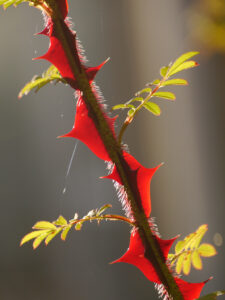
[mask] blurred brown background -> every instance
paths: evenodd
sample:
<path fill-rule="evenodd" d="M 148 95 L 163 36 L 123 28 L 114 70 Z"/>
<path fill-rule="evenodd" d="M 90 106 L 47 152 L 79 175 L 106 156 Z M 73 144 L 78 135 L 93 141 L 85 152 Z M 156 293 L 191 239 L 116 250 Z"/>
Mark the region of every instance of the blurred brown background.
<path fill-rule="evenodd" d="M 0 10 L 0 85 L 0 134 L 1 204 L 0 227 L 1 231 L 0 270 L 0 300 L 49 300 L 74 299 L 78 300 L 99 299 L 116 300 L 159 299 L 153 286 L 137 268 L 126 264 L 109 265 L 108 263 L 121 256 L 129 245 L 129 228 L 122 223 L 86 224 L 81 232 L 71 232 L 65 244 L 56 237 L 47 248 L 42 246 L 34 252 L 29 244 L 19 248 L 20 240 L 37 220 L 54 220 L 60 213 L 70 219 L 76 211 L 81 215 L 106 203 L 113 204 L 112 212 L 122 213 L 112 183 L 97 178 L 107 173 L 104 163 L 94 156 L 87 147 L 79 143 L 69 176 L 65 177 L 75 142 L 71 139 L 55 139 L 59 135 L 67 132 L 72 128 L 74 117 L 74 98 L 72 89 L 62 85 L 44 87 L 37 95 L 33 93 L 19 101 L 17 97 L 19 91 L 33 75 L 42 73 L 48 66 L 47 62 L 30 60 L 46 52 L 48 45 L 48 38 L 32 35 L 42 29 L 43 24 L 40 12 L 24 4 L 6 11 Z M 109 107 L 129 99 L 148 82 L 157 77 L 159 68 L 186 51 L 202 49 L 202 54 L 196 58 L 200 65 L 197 69 L 185 72 L 183 76 L 189 80 L 190 86 L 174 88 L 177 98 L 175 104 L 159 100 L 163 115 L 157 118 L 146 112 L 140 113 L 125 135 L 124 141 L 129 144 L 130 151 L 144 166 L 153 167 L 164 160 L 165 164 L 156 174 L 152 182 L 152 212 L 163 238 L 170 238 L 180 233 L 183 237 L 205 222 L 210 226 L 205 240 L 213 244 L 216 232 L 224 238 L 225 150 L 224 130 L 225 126 L 225 83 L 225 53 L 216 47 L 211 48 L 194 34 L 201 24 L 194 14 L 204 14 L 209 1 L 153 0 L 78 0 L 70 2 L 70 13 L 91 65 L 96 65 L 106 58 L 112 58 L 96 78 Z M 193 271 L 187 279 L 191 281 L 202 281 L 211 276 L 215 278 L 203 289 L 203 294 L 225 288 L 224 244 L 218 248 L 218 256 L 203 260 L 203 271 Z M 225 23 L 225 18 L 220 18 L 220 24 Z M 65 185 L 68 191 L 62 193 Z"/>

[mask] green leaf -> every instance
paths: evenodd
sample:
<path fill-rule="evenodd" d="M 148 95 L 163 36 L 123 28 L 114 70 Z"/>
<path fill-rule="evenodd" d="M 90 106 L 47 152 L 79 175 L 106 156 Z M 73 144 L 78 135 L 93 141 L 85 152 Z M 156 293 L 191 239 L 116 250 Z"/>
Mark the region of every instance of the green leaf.
<path fill-rule="evenodd" d="M 173 71 L 168 74 L 171 76 L 181 71 L 192 68 L 198 66 L 198 63 L 194 61 L 189 61 L 185 62 L 178 67 Z"/>
<path fill-rule="evenodd" d="M 38 222 L 31 228 L 36 229 L 48 229 L 55 230 L 56 228 L 57 227 L 53 224 L 47 221 L 40 221 Z"/>
<path fill-rule="evenodd" d="M 216 300 L 218 296 L 225 295 L 225 290 L 221 290 L 223 291 L 217 291 L 201 297 L 196 300 Z"/>
<path fill-rule="evenodd" d="M 35 93 L 36 92 L 41 88 L 47 84 L 52 82 L 55 81 L 55 83 L 61 82 L 66 83 L 66 82 L 61 76 L 58 70 L 55 66 L 51 65 L 42 75 L 41 77 L 36 75 L 37 76 L 34 76 L 30 82 L 28 82 L 20 92 L 18 96 L 20 98 L 25 95 L 27 95 L 30 91 L 34 89 Z"/>
<path fill-rule="evenodd" d="M 67 221 L 61 214 L 56 221 L 53 223 L 56 225 L 67 225 Z"/>
<path fill-rule="evenodd" d="M 160 79 L 156 79 L 151 83 L 149 84 L 151 85 L 158 85 L 160 83 Z"/>
<path fill-rule="evenodd" d="M 198 252 L 198 250 L 196 250 L 192 253 L 191 258 L 193 267 L 199 270 L 202 269 L 202 261 L 200 256 Z"/>
<path fill-rule="evenodd" d="M 207 231 L 208 230 L 208 226 L 205 224 L 202 225 L 197 229 L 195 233 L 192 234 L 192 239 L 189 244 L 190 249 L 193 249 L 198 248 L 199 244 L 200 244 L 203 237 Z"/>
<path fill-rule="evenodd" d="M 77 230 L 77 231 L 81 230 L 83 222 L 79 222 L 75 224 L 75 230 Z"/>
<path fill-rule="evenodd" d="M 112 207 L 112 205 L 111 204 L 107 204 L 105 205 L 104 205 L 100 208 L 99 208 L 97 212 L 97 216 L 101 215 L 105 210 Z"/>
<path fill-rule="evenodd" d="M 127 115 L 131 117 L 134 113 L 136 111 L 134 110 L 136 109 L 132 108 L 128 111 Z"/>
<path fill-rule="evenodd" d="M 28 0 L 1 0 L 0 3 L 0 5 L 3 5 L 4 9 L 6 9 L 10 6 L 12 5 L 16 6 L 23 2 L 28 2 Z"/>
<path fill-rule="evenodd" d="M 185 245 L 185 241 L 178 241 L 175 247 L 175 252 L 176 254 L 180 253 L 183 249 Z"/>
<path fill-rule="evenodd" d="M 165 77 L 167 74 L 169 67 L 170 66 L 163 66 L 160 70 L 160 75 L 163 77 Z"/>
<path fill-rule="evenodd" d="M 181 65 L 189 59 L 198 54 L 199 54 L 199 52 L 194 51 L 188 52 L 183 54 L 175 60 L 175 61 L 170 68 L 169 73 L 168 71 L 168 76 L 170 76 L 180 71 L 177 71 L 177 70 L 180 66 Z"/>
<path fill-rule="evenodd" d="M 191 265 L 191 253 L 186 253 L 186 254 L 183 261 L 183 272 L 186 276 L 187 275 L 190 273 Z"/>
<path fill-rule="evenodd" d="M 64 242 L 66 239 L 67 235 L 69 231 L 72 227 L 70 224 L 69 226 L 68 226 L 65 228 L 63 230 L 61 234 L 61 238 Z"/>
<path fill-rule="evenodd" d="M 176 266 L 176 270 L 177 274 L 180 274 L 182 270 L 183 266 L 183 262 L 186 255 L 187 254 L 183 253 L 180 255 L 179 256 L 177 260 Z"/>
<path fill-rule="evenodd" d="M 135 96 L 138 96 L 145 93 L 149 93 L 147 94 L 151 93 L 152 89 L 150 88 L 145 88 L 135 94 Z M 142 99 L 141 102 L 143 99 L 142 97 Z"/>
<path fill-rule="evenodd" d="M 166 99 L 170 100 L 174 100 L 176 99 L 175 95 L 171 92 L 157 92 L 152 95 L 155 97 L 157 97 Z"/>
<path fill-rule="evenodd" d="M 132 99 L 129 101 L 129 103 L 134 102 L 136 101 L 141 102 L 144 100 L 142 97 L 136 97 Z"/>
<path fill-rule="evenodd" d="M 50 233 L 50 231 L 43 233 L 36 238 L 35 239 L 33 243 L 33 249 L 35 250 L 41 243 Z"/>
<path fill-rule="evenodd" d="M 22 239 L 20 245 L 21 246 L 31 240 L 35 238 L 40 235 L 41 235 L 46 232 L 51 232 L 48 230 L 39 230 L 37 231 L 33 231 L 25 235 Z"/>
<path fill-rule="evenodd" d="M 114 110 L 120 109 L 124 109 L 128 107 L 127 106 L 126 104 L 119 104 L 114 106 L 111 108 Z"/>
<path fill-rule="evenodd" d="M 151 102 L 148 102 L 144 104 L 144 107 L 149 111 L 155 115 L 158 116 L 162 113 L 161 112 L 160 107 L 155 103 Z"/>
<path fill-rule="evenodd" d="M 215 247 L 210 244 L 203 243 L 205 244 L 201 244 L 198 249 L 199 254 L 204 257 L 209 257 L 213 256 L 217 254 Z"/>
<path fill-rule="evenodd" d="M 186 85 L 188 84 L 187 80 L 183 79 L 176 78 L 178 79 L 174 79 L 168 80 L 162 83 L 162 86 L 175 85 Z"/>
<path fill-rule="evenodd" d="M 56 228 L 58 229 L 54 231 L 50 234 L 49 234 L 45 240 L 45 245 L 47 246 L 54 237 L 61 231 L 62 231 L 62 228 Z"/>

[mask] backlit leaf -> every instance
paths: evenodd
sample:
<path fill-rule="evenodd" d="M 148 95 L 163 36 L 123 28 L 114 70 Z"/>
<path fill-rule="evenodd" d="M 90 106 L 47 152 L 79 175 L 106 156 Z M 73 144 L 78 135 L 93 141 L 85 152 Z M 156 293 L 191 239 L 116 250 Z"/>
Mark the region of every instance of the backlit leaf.
<path fill-rule="evenodd" d="M 213 256 L 217 254 L 215 247 L 210 244 L 203 243 L 205 244 L 201 244 L 198 249 L 200 255 L 204 257 L 209 257 Z"/>
<path fill-rule="evenodd" d="M 105 210 L 112 207 L 112 205 L 111 204 L 107 204 L 105 205 L 104 205 L 100 208 L 98 209 L 97 214 L 98 216 L 102 214 Z"/>
<path fill-rule="evenodd" d="M 190 273 L 191 265 L 191 253 L 186 253 L 186 254 L 183 261 L 183 272 L 186 276 L 187 275 Z"/>
<path fill-rule="evenodd" d="M 185 241 L 178 241 L 175 247 L 175 253 L 177 254 L 182 251 L 185 245 Z"/>
<path fill-rule="evenodd" d="M 177 79 L 174 79 L 168 80 L 162 83 L 162 86 L 177 85 L 186 85 L 188 84 L 187 80 L 183 79 L 175 78 Z"/>
<path fill-rule="evenodd" d="M 132 99 L 131 99 L 130 103 L 131 102 L 139 101 L 140 102 L 144 100 L 142 97 L 136 97 Z"/>
<path fill-rule="evenodd" d="M 67 221 L 61 214 L 56 221 L 53 223 L 56 225 L 67 225 Z"/>
<path fill-rule="evenodd" d="M 165 77 L 169 68 L 169 66 L 163 66 L 160 70 L 160 75 L 163 77 Z"/>
<path fill-rule="evenodd" d="M 157 79 L 155 80 L 151 83 L 149 84 L 154 85 L 158 85 L 160 83 L 160 79 Z"/>
<path fill-rule="evenodd" d="M 177 70 L 180 66 L 181 65 L 189 59 L 198 54 L 199 54 L 199 52 L 193 51 L 189 52 L 183 54 L 175 60 L 175 61 L 170 68 L 169 73 L 168 71 L 168 76 L 172 76 L 171 75 L 176 73 L 178 72 Z"/>
<path fill-rule="evenodd" d="M 128 116 L 132 116 L 134 114 L 135 110 L 136 109 L 132 108 L 128 111 L 128 114 L 127 112 Z"/>
<path fill-rule="evenodd" d="M 43 233 L 36 238 L 35 239 L 33 243 L 33 249 L 36 249 L 41 243 L 50 233 L 50 231 Z"/>
<path fill-rule="evenodd" d="M 27 242 L 46 232 L 49 232 L 49 230 L 36 230 L 38 231 L 33 231 L 25 235 L 22 239 L 20 245 L 21 246 Z"/>
<path fill-rule="evenodd" d="M 166 99 L 170 100 L 174 100 L 176 99 L 175 95 L 171 92 L 157 92 L 152 95 L 155 97 L 157 97 Z"/>
<path fill-rule="evenodd" d="M 28 0 L 0 0 L 0 5 L 4 5 L 3 6 L 6 10 L 9 6 L 14 5 L 16 6 L 23 2 L 28 2 Z M 32 2 L 34 1 L 29 1 Z"/>
<path fill-rule="evenodd" d="M 182 63 L 182 64 L 172 71 L 171 70 L 169 75 L 171 76 L 181 71 L 191 68 L 198 66 L 198 63 L 194 61 L 189 61 Z"/>
<path fill-rule="evenodd" d="M 200 226 L 199 227 L 196 231 L 195 233 L 195 237 L 193 238 L 191 243 L 190 244 L 190 248 L 195 249 L 193 248 L 198 248 L 199 244 L 200 244 L 203 237 L 207 231 L 208 229 L 208 225 L 206 224 L 204 224 Z"/>
<path fill-rule="evenodd" d="M 196 250 L 192 253 L 191 258 L 193 267 L 199 270 L 202 269 L 202 261 L 200 256 L 198 252 L 198 250 Z"/>
<path fill-rule="evenodd" d="M 144 107 L 152 113 L 157 116 L 159 116 L 161 113 L 160 107 L 155 103 L 151 102 L 148 102 L 144 104 Z"/>
<path fill-rule="evenodd" d="M 69 231 L 72 227 L 73 226 L 68 226 L 64 229 L 63 230 L 61 234 L 61 238 L 64 242 L 66 239 L 67 235 Z"/>
<path fill-rule="evenodd" d="M 225 295 L 225 290 L 221 290 L 223 291 L 217 291 L 204 296 L 197 299 L 198 300 L 216 300 L 218 296 Z"/>
<path fill-rule="evenodd" d="M 62 228 L 56 228 L 58 229 L 54 231 L 46 237 L 45 241 L 46 247 L 54 237 L 61 231 L 62 231 Z"/>
<path fill-rule="evenodd" d="M 32 228 L 35 229 L 48 229 L 55 230 L 56 228 L 57 227 L 53 224 L 47 221 L 40 221 L 36 223 Z"/>
<path fill-rule="evenodd" d="M 58 83 L 59 81 L 62 82 L 66 83 L 66 82 L 61 76 L 58 70 L 55 66 L 51 65 L 42 75 L 41 77 L 39 76 L 34 76 L 32 80 L 26 84 L 22 90 L 20 92 L 18 97 L 20 98 L 25 95 L 27 95 L 30 91 L 34 89 L 35 93 L 36 92 L 41 88 L 49 83 L 53 82 Z"/>
<path fill-rule="evenodd" d="M 119 104 L 114 106 L 111 108 L 114 110 L 120 109 L 124 109 L 128 107 L 127 106 L 126 104 Z"/>
<path fill-rule="evenodd" d="M 145 93 L 151 93 L 152 89 L 150 88 L 145 88 L 135 94 L 135 96 L 138 96 Z"/>
<path fill-rule="evenodd" d="M 75 230 L 79 230 L 77 231 L 81 230 L 83 222 L 79 222 L 75 224 Z"/>
<path fill-rule="evenodd" d="M 183 266 L 183 262 L 186 255 L 187 254 L 183 253 L 180 255 L 179 256 L 177 260 L 176 266 L 176 270 L 177 274 L 180 274 L 182 270 Z"/>

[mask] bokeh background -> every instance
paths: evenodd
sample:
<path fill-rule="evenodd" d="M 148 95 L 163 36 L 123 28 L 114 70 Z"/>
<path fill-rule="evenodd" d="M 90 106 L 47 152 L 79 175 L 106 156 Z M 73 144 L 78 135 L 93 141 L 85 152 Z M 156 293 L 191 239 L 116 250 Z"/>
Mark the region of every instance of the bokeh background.
<path fill-rule="evenodd" d="M 126 251 L 129 241 L 129 227 L 122 223 L 86 224 L 81 232 L 71 232 L 66 242 L 54 239 L 47 248 L 42 246 L 33 252 L 31 243 L 19 248 L 20 240 L 37 220 L 55 220 L 60 213 L 69 219 L 77 212 L 82 216 L 91 209 L 110 202 L 113 206 L 110 212 L 121 213 L 121 207 L 112 184 L 98 178 L 106 173 L 104 163 L 94 156 L 86 146 L 79 143 L 68 177 L 66 174 L 75 143 L 74 139 L 55 139 L 59 135 L 68 132 L 73 126 L 75 104 L 72 88 L 61 85 L 45 87 L 36 94 L 32 93 L 20 100 L 17 99 L 18 92 L 34 75 L 42 73 L 49 65 L 44 61 L 31 61 L 47 51 L 48 38 L 32 35 L 42 29 L 43 21 L 39 11 L 23 3 L 16 9 L 12 7 L 6 11 L 0 10 L 0 142 L 0 185 L 0 228 L 1 232 L 0 263 L 0 300 L 50 300 L 73 299 L 80 300 L 99 299 L 116 300 L 158 299 L 153 286 L 137 268 L 126 264 L 108 265 Z M 98 75 L 95 82 L 100 86 L 109 108 L 113 105 L 124 102 L 129 99 L 148 82 L 158 77 L 158 69 L 184 52 L 201 49 L 201 54 L 197 59 L 201 66 L 196 69 L 187 71 L 183 75 L 191 84 L 187 87 L 174 87 L 177 98 L 175 103 L 159 100 L 163 115 L 157 118 L 144 111 L 139 114 L 124 136 L 124 141 L 129 145 L 130 151 L 144 166 L 153 167 L 163 161 L 164 165 L 156 174 L 151 184 L 152 212 L 163 238 L 170 238 L 180 233 L 184 236 L 196 230 L 199 225 L 207 223 L 210 227 L 204 241 L 218 243 L 214 236 L 224 237 L 225 154 L 225 98 L 225 54 L 223 45 L 225 40 L 225 7 L 220 0 L 138 0 L 78 0 L 69 2 L 71 17 L 91 65 L 97 65 L 107 57 L 111 57 L 110 61 Z M 195 282 L 214 277 L 203 290 L 203 294 L 225 288 L 224 282 L 225 274 L 224 244 L 217 247 L 218 256 L 203 260 L 203 271 L 193 271 L 187 279 Z M 119 125 L 125 116 L 121 114 Z"/>

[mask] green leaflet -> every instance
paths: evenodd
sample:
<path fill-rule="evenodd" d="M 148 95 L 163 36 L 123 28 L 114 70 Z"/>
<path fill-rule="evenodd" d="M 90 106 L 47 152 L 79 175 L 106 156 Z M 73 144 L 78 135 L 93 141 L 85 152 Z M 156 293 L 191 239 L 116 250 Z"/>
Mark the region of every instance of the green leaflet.
<path fill-rule="evenodd" d="M 167 75 L 169 77 L 178 72 L 179 72 L 178 70 L 183 63 L 184 63 L 191 58 L 197 55 L 198 54 L 200 53 L 196 51 L 190 51 L 192 52 L 188 52 L 183 54 L 175 60 L 175 61 L 171 66 L 169 71 Z"/>
<path fill-rule="evenodd" d="M 56 225 L 67 225 L 67 221 L 61 214 L 56 221 L 53 223 Z"/>
<path fill-rule="evenodd" d="M 175 100 L 176 98 L 175 94 L 171 92 L 167 92 L 159 91 L 161 92 L 157 92 L 152 95 L 155 97 L 157 97 L 166 99 L 171 100 Z"/>
<path fill-rule="evenodd" d="M 189 61 L 182 63 L 182 64 L 172 71 L 169 72 L 169 76 L 171 76 L 181 71 L 191 68 L 198 66 L 198 65 L 199 64 L 194 61 Z"/>
<path fill-rule="evenodd" d="M 36 223 L 35 224 L 32 228 L 35 229 L 42 229 L 55 230 L 56 228 L 57 227 L 53 224 L 47 221 L 40 221 Z"/>
<path fill-rule="evenodd" d="M 216 300 L 218 296 L 225 295 L 225 290 L 221 290 L 223 291 L 217 291 L 204 296 L 197 299 L 198 300 Z"/>
<path fill-rule="evenodd" d="M 6 9 L 12 5 L 16 6 L 22 3 L 23 2 L 28 2 L 35 3 L 35 1 L 29 0 L 0 0 L 0 5 L 3 5 L 4 9 Z"/>
<path fill-rule="evenodd" d="M 166 76 L 168 71 L 170 67 L 171 66 L 163 66 L 160 70 L 160 74 L 163 78 L 164 77 Z"/>
<path fill-rule="evenodd" d="M 66 239 L 67 235 L 69 231 L 72 227 L 72 225 L 67 226 L 65 229 L 64 228 L 61 234 L 61 238 L 64 242 Z"/>
<path fill-rule="evenodd" d="M 22 238 L 20 245 L 21 246 L 31 240 L 39 236 L 44 233 L 50 232 L 52 231 L 46 230 L 37 230 L 39 231 L 34 231 L 29 233 Z"/>
<path fill-rule="evenodd" d="M 160 106 L 159 108 L 158 104 L 152 102 L 148 102 L 144 104 L 144 107 L 149 111 L 155 115 L 158 116 L 161 114 Z"/>
<path fill-rule="evenodd" d="M 33 249 L 35 250 L 41 243 L 49 234 L 49 232 L 46 232 L 40 235 L 36 238 L 35 239 L 33 243 Z"/>
<path fill-rule="evenodd" d="M 188 84 L 187 80 L 178 78 L 174 78 L 176 79 L 171 79 L 166 81 L 162 83 L 162 86 L 177 85 L 186 85 Z"/>
<path fill-rule="evenodd" d="M 47 246 L 50 242 L 58 233 L 62 231 L 62 228 L 57 228 L 57 230 L 56 230 L 47 236 L 45 240 L 45 245 Z"/>
<path fill-rule="evenodd" d="M 49 83 L 55 82 L 56 83 L 61 82 L 66 83 L 66 82 L 61 76 L 58 70 L 55 66 L 51 65 L 41 76 L 34 76 L 30 82 L 28 82 L 20 92 L 18 96 L 20 98 L 24 96 L 24 95 L 28 95 L 33 89 L 36 92 L 38 92 L 40 88 L 41 88 L 48 84 Z"/>

